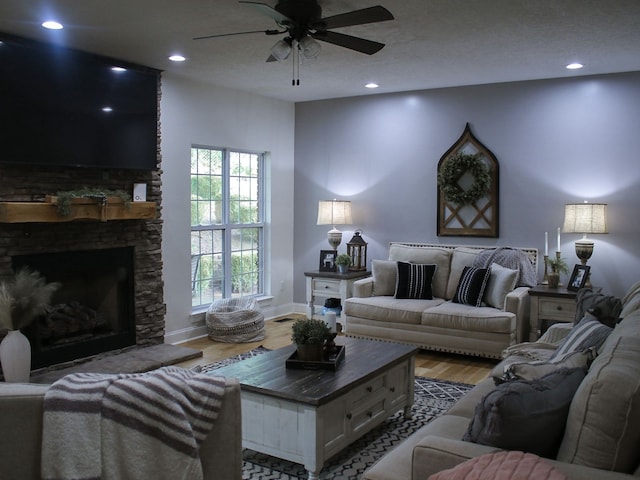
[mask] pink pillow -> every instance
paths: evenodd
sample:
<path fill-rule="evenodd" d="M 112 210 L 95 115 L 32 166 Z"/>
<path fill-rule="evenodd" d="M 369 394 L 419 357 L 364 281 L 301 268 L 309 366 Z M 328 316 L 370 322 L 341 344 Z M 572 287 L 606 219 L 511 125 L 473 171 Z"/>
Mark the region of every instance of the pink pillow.
<path fill-rule="evenodd" d="M 445 470 L 429 476 L 427 480 L 552 480 L 567 480 L 567 476 L 562 472 L 556 469 L 548 462 L 536 455 L 519 451 L 500 451 L 473 458 L 450 469 Z"/>

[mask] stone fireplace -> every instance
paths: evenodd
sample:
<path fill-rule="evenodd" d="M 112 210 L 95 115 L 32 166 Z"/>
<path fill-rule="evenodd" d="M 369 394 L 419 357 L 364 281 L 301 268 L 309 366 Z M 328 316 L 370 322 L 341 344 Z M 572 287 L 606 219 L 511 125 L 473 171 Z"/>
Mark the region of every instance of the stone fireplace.
<path fill-rule="evenodd" d="M 165 308 L 163 293 L 161 244 L 162 236 L 160 171 L 152 171 L 54 167 L 0 166 L 0 202 L 42 202 L 46 195 L 55 195 L 57 191 L 73 190 L 87 187 L 131 191 L 134 183 L 147 183 L 147 200 L 156 204 L 156 219 L 137 219 L 101 221 L 40 222 L 32 221 L 0 224 L 0 280 L 10 277 L 16 267 L 28 265 L 39 271 L 50 281 L 60 281 L 64 287 L 54 294 L 53 304 L 57 302 L 61 317 L 76 307 L 75 316 L 91 318 L 88 322 L 100 324 L 89 336 L 102 337 L 98 342 L 94 337 L 83 345 L 71 338 L 70 345 L 63 350 L 39 337 L 33 331 L 25 332 L 35 344 L 33 369 L 46 365 L 72 362 L 79 358 L 130 345 L 152 345 L 164 342 Z"/>
<path fill-rule="evenodd" d="M 36 369 L 130 346 L 136 344 L 134 302 L 135 297 L 134 282 L 133 247 L 115 248 L 13 256 L 12 261 L 14 271 L 26 267 L 39 272 L 50 282 L 57 282 L 59 287 L 53 295 L 50 311 L 23 330 L 30 342 L 32 351 L 32 368 Z"/>

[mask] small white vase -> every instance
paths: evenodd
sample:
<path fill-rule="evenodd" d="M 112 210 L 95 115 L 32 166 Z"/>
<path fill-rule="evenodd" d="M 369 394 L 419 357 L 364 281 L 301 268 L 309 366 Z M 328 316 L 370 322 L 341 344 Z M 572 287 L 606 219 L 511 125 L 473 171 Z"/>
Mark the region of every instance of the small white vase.
<path fill-rule="evenodd" d="M 10 330 L 0 344 L 0 362 L 5 382 L 17 382 L 24 383 L 28 382 L 30 378 L 31 360 L 31 347 L 29 341 L 26 336 L 22 334 L 20 330 Z"/>

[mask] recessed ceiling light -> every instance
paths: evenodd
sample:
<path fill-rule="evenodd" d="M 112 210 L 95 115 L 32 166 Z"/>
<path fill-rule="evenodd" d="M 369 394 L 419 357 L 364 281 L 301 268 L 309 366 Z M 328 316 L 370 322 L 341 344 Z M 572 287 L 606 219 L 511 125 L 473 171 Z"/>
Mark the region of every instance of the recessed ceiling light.
<path fill-rule="evenodd" d="M 176 54 L 177 55 L 171 55 L 168 59 L 174 62 L 182 62 L 186 60 L 186 57 Z"/>
<path fill-rule="evenodd" d="M 579 69 L 583 68 L 583 65 L 579 63 L 573 63 L 566 65 L 566 67 L 564 68 L 571 70 Z"/>
<path fill-rule="evenodd" d="M 124 72 L 127 70 L 123 67 L 115 66 L 110 69 L 114 72 L 115 72 L 119 73 Z"/>
<path fill-rule="evenodd" d="M 369 83 L 365 85 L 365 87 L 370 89 L 374 89 L 379 87 L 379 85 L 375 83 Z"/>
<path fill-rule="evenodd" d="M 56 21 L 50 20 L 42 23 L 42 27 L 53 30 L 58 30 L 63 29 L 63 25 Z"/>
<path fill-rule="evenodd" d="M 112 107 L 108 106 L 104 106 L 106 107 L 102 107 L 102 111 L 106 113 L 109 113 L 113 111 Z"/>

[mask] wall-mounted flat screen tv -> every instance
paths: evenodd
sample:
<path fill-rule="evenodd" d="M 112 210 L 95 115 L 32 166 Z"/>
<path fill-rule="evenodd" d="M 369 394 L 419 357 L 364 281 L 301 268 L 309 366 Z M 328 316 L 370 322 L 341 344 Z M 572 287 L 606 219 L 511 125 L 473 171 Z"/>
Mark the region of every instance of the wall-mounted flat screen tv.
<path fill-rule="evenodd" d="M 157 168 L 158 96 L 160 71 L 105 57 L 0 33 L 0 163 L 8 164 L 118 168 L 152 170 Z"/>

